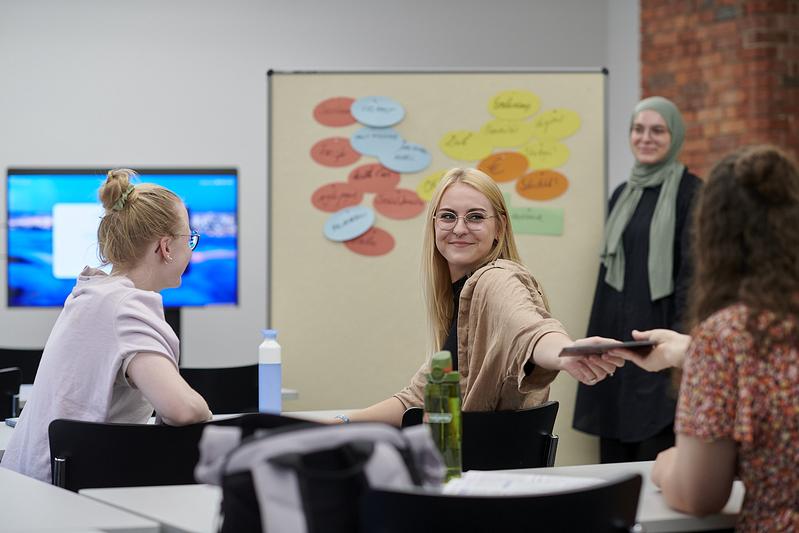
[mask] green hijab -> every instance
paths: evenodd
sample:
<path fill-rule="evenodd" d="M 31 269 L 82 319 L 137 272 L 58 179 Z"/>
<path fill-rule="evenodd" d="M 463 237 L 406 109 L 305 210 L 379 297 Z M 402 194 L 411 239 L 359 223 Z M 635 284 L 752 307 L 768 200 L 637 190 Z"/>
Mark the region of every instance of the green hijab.
<path fill-rule="evenodd" d="M 644 189 L 662 185 L 651 222 L 648 264 L 650 295 L 652 301 L 668 296 L 674 292 L 673 267 L 673 255 L 676 213 L 676 199 L 680 181 L 685 168 L 677 159 L 684 140 L 684 123 L 678 108 L 668 99 L 656 96 L 642 100 L 635 107 L 631 120 L 631 129 L 636 116 L 643 110 L 654 110 L 663 118 L 671 134 L 671 145 L 664 158 L 655 164 L 634 163 L 631 175 L 608 217 L 605 228 L 605 240 L 600 257 L 606 268 L 605 282 L 618 291 L 622 291 L 624 287 L 625 259 L 622 238 L 623 233 L 638 204 Z"/>

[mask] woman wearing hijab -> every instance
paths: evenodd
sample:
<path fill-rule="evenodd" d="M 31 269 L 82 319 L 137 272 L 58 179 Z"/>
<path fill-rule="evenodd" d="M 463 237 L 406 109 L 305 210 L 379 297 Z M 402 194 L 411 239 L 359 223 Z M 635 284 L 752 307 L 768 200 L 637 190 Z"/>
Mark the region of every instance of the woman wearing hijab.
<path fill-rule="evenodd" d="M 650 97 L 639 102 L 632 115 L 630 130 L 630 146 L 636 160 L 628 180 L 614 191 L 610 200 L 599 274 L 587 335 L 630 340 L 633 329 L 646 330 L 665 328 L 682 331 L 681 323 L 691 276 L 690 229 L 692 204 L 702 182 L 677 160 L 684 140 L 684 125 L 680 112 L 672 102 L 662 97 Z M 674 445 L 673 425 L 676 402 L 669 371 L 650 373 L 634 365 L 626 365 L 617 370 L 614 377 L 592 387 L 579 385 L 573 423 L 574 428 L 600 437 L 600 458 L 602 463 L 653 460 L 659 452 Z"/>

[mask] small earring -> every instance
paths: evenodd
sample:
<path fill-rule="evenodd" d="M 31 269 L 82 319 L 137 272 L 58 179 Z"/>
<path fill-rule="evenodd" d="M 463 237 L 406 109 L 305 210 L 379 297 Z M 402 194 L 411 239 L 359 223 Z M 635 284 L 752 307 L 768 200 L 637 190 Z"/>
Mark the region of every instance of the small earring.
<path fill-rule="evenodd" d="M 173 258 L 171 256 L 167 255 L 165 260 L 167 264 L 168 263 L 172 263 L 173 262 Z"/>

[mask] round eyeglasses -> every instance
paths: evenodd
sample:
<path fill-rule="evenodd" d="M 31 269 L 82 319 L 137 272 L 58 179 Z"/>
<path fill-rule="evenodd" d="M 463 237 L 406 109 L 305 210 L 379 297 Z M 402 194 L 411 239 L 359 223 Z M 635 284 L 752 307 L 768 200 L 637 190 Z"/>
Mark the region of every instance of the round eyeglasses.
<path fill-rule="evenodd" d="M 197 246 L 199 242 L 200 238 L 200 234 L 196 230 L 192 230 L 190 234 L 177 234 L 173 236 L 177 236 L 189 237 L 188 244 L 189 248 L 193 251 Z"/>
<path fill-rule="evenodd" d="M 476 231 L 482 229 L 486 221 L 491 218 L 495 218 L 496 215 L 489 216 L 479 212 L 469 213 L 463 216 L 459 216 L 452 212 L 442 212 L 437 215 L 433 216 L 439 229 L 447 231 L 454 229 L 457 224 L 459 219 L 463 219 L 466 226 L 471 230 Z"/>

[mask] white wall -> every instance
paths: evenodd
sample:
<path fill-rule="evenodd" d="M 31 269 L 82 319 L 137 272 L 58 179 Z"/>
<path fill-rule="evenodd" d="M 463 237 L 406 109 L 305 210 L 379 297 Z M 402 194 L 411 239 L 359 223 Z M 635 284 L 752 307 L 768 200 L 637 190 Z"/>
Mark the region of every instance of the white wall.
<path fill-rule="evenodd" d="M 576 67 L 609 66 L 610 185 L 624 179 L 631 164 L 626 143 L 627 116 L 638 98 L 638 4 L 636 0 L 428 0 L 331 2 L 327 0 L 214 1 L 208 0 L 122 0 L 28 1 L 0 0 L 0 170 L 10 166 L 138 167 L 233 166 L 240 170 L 240 307 L 232 308 L 183 310 L 183 355 L 186 366 L 222 366 L 253 362 L 266 316 L 267 215 L 265 74 L 268 69 Z M 0 346 L 43 346 L 57 310 L 6 310 L 5 267 L 0 264 Z M 0 232 L 0 254 L 5 250 L 5 232 Z M 5 186 L 0 188 L 0 204 L 5 204 Z"/>
<path fill-rule="evenodd" d="M 640 8 L 637 0 L 608 0 L 607 36 L 608 40 L 608 56 L 607 64 L 610 74 L 608 137 L 609 169 L 608 175 L 609 193 L 628 178 L 634 159 L 629 147 L 628 138 L 631 113 L 640 96 Z"/>

